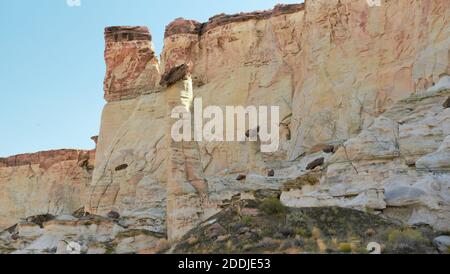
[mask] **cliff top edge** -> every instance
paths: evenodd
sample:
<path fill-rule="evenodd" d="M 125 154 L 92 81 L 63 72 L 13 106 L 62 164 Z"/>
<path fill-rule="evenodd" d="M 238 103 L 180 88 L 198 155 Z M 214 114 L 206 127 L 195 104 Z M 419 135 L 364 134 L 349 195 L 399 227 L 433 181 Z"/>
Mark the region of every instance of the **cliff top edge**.
<path fill-rule="evenodd" d="M 248 12 L 247 13 L 243 12 L 230 15 L 222 13 L 209 18 L 208 22 L 202 23 L 194 20 L 190 20 L 182 18 L 177 18 L 166 27 L 165 34 L 165 38 L 178 34 L 192 34 L 201 35 L 214 28 L 236 22 L 243 22 L 251 20 L 262 20 L 281 15 L 294 13 L 305 10 L 305 6 L 304 2 L 299 4 L 278 4 L 272 9 L 260 11 Z"/>

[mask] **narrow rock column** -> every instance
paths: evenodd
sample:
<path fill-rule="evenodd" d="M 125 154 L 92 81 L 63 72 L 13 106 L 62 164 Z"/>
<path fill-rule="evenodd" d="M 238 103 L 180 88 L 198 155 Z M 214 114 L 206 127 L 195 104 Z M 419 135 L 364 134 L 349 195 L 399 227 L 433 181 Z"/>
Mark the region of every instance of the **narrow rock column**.
<path fill-rule="evenodd" d="M 191 112 L 191 126 L 193 119 L 193 97 L 192 80 L 185 67 L 181 66 L 174 69 L 163 78 L 164 85 L 167 86 L 166 94 L 169 120 L 167 134 L 169 151 L 167 192 L 168 196 L 167 207 L 167 227 L 169 240 L 177 240 L 196 225 L 203 220 L 205 213 L 205 205 L 207 205 L 207 183 L 203 176 L 203 172 L 198 145 L 195 141 L 184 141 L 178 142 L 173 139 L 171 135 L 171 131 L 172 127 L 177 120 L 170 117 L 173 109 L 180 106 L 184 106 L 186 112 Z M 192 131 L 190 136 L 194 136 Z"/>
<path fill-rule="evenodd" d="M 149 94 L 155 92 L 159 89 L 160 76 L 159 64 L 155 54 L 151 35 L 147 27 L 135 26 L 113 26 L 105 28 L 105 52 L 104 52 L 106 71 L 104 82 L 104 98 L 107 102 L 103 110 L 99 135 L 96 139 L 96 162 L 88 200 L 86 202 L 86 211 L 97 214 L 103 214 L 113 210 L 118 210 L 115 205 L 123 178 L 117 180 L 114 176 L 116 166 L 112 166 L 111 160 L 114 152 L 117 151 L 117 146 L 123 136 L 118 135 L 122 126 L 127 124 L 128 119 L 134 112 L 140 97 L 144 94 Z"/>
<path fill-rule="evenodd" d="M 105 53 L 106 73 L 104 83 L 104 99 L 109 102 L 118 101 L 135 98 L 142 94 L 156 89 L 160 80 L 159 64 L 155 54 L 151 35 L 147 27 L 139 27 L 120 26 L 116 27 L 109 27 L 105 29 Z"/>

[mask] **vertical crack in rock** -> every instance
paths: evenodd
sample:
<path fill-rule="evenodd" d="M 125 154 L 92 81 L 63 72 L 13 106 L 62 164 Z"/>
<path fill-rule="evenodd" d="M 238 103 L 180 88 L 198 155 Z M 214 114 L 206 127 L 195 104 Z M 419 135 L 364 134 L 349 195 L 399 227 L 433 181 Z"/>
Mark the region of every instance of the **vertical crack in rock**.
<path fill-rule="evenodd" d="M 168 238 L 173 240 L 178 239 L 191 229 L 204 218 L 204 207 L 207 202 L 207 184 L 204 178 L 203 169 L 200 159 L 198 144 L 194 141 L 185 141 L 178 142 L 172 139 L 171 128 L 174 122 L 173 119 L 169 118 L 168 130 L 167 135 L 170 143 L 169 148 L 168 179 L 167 188 L 168 186 L 168 221 Z M 166 91 L 168 112 L 170 117 L 170 112 L 176 107 L 182 106 L 187 113 L 192 111 L 193 97 L 192 80 L 188 73 L 187 65 L 181 65 L 166 74 L 163 78 L 164 84 L 168 85 Z M 192 124 L 192 119 L 187 123 Z"/>

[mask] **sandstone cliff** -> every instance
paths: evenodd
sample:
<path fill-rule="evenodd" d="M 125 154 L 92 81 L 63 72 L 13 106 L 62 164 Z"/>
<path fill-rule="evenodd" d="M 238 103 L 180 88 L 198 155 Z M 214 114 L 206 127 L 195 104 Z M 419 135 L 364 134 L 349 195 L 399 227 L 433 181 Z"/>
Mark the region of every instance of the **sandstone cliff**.
<path fill-rule="evenodd" d="M 70 214 L 84 205 L 85 197 L 87 188 L 91 180 L 94 161 L 94 151 L 60 150 L 55 151 L 51 151 L 20 155 L 0 159 L 0 228 L 4 229 L 15 224 L 22 218 L 35 215 L 46 214 Z"/>
<path fill-rule="evenodd" d="M 307 0 L 304 4 L 275 6 L 274 10 L 215 16 L 205 23 L 179 18 L 166 27 L 165 45 L 159 61 L 155 55 L 149 31 L 144 27 L 110 27 L 105 30 L 106 50 L 105 105 L 96 151 L 95 170 L 84 203 L 87 212 L 103 216 L 112 211 L 119 214 L 120 220 L 103 219 L 91 230 L 102 230 L 101 236 L 94 244 L 100 244 L 105 252 L 105 244 L 113 242 L 128 252 L 156 252 L 165 239 L 177 240 L 199 224 L 239 199 L 256 199 L 260 190 L 279 190 L 281 202 L 290 207 L 345 207 L 365 211 L 411 226 L 430 225 L 435 231 L 450 232 L 450 127 L 450 2 L 446 0 L 414 1 L 383 1 L 380 7 L 370 7 L 365 0 Z M 228 106 L 275 105 L 280 107 L 280 124 L 281 142 L 278 152 L 262 153 L 256 143 L 246 142 L 174 142 L 170 136 L 170 112 L 174 106 L 180 105 L 191 111 L 194 98 L 203 98 L 203 106 Z M 34 235 L 47 238 L 31 238 L 52 248 L 65 234 L 60 230 L 56 233 L 51 222 Z M 58 220 L 58 225 L 73 226 L 78 236 L 82 235 L 84 219 L 72 219 L 69 223 Z M 129 237 L 114 240 L 119 232 Z"/>
<path fill-rule="evenodd" d="M 450 110 L 442 105 L 450 95 L 450 85 L 444 88 L 421 93 L 401 100 L 374 121 L 372 125 L 365 129 L 357 136 L 346 141 L 339 147 L 334 155 L 327 157 L 319 175 L 307 171 L 296 180 L 300 183 L 291 188 L 286 188 L 281 197 L 282 202 L 290 206 L 301 207 L 332 206 L 347 207 L 376 212 L 411 225 L 429 224 L 438 230 L 447 231 L 450 227 L 450 199 L 449 192 L 450 182 L 448 146 L 450 118 Z M 316 180 L 311 184 L 305 180 L 309 176 L 316 176 Z M 443 78 L 448 81 L 450 77 Z"/>
<path fill-rule="evenodd" d="M 121 70 L 123 59 L 108 58 L 113 51 L 118 56 L 128 53 L 130 43 L 146 50 L 151 47 L 150 34 L 144 34 L 138 40 L 133 35 L 111 42 L 109 37 L 122 35 L 132 28 L 112 28 L 106 30 L 107 80 L 114 74 L 147 80 L 145 86 L 131 84 L 115 89 L 116 98 L 128 99 L 109 102 L 104 111 L 95 173 L 92 185 L 94 191 L 88 204 L 93 212 L 105 213 L 112 209 L 128 214 L 143 213 L 157 225 L 153 228 L 160 232 L 166 220 L 169 237 L 179 237 L 201 220 L 211 215 L 235 195 L 261 188 L 279 188 L 285 180 L 300 176 L 308 163 L 322 156 L 328 160 L 329 155 L 310 155 L 320 145 L 345 146 L 362 132 L 388 126 L 401 137 L 396 159 L 390 157 L 389 168 L 396 174 L 401 168 L 398 158 L 410 163 L 438 149 L 448 134 L 446 130 L 446 112 L 431 112 L 442 117 L 432 122 L 435 135 L 417 131 L 417 124 L 402 123 L 401 118 L 378 118 L 396 102 L 413 94 L 421 94 L 449 73 L 450 23 L 448 1 L 384 1 L 381 7 L 370 7 L 364 0 L 334 1 L 316 0 L 297 5 L 281 5 L 270 11 L 216 16 L 204 23 L 179 18 L 167 26 L 159 69 L 153 53 L 144 58 L 130 53 L 127 60 L 131 65 Z M 181 151 L 170 146 L 168 112 L 173 100 L 181 104 L 183 91 L 193 98 L 202 98 L 204 106 L 251 105 L 279 105 L 281 113 L 281 146 L 277 153 L 263 154 L 253 144 L 223 142 L 186 144 L 189 149 Z M 381 193 L 386 182 L 375 183 L 367 182 L 368 186 L 353 190 L 352 185 L 360 181 L 357 176 L 331 165 L 321 181 L 329 184 L 337 175 L 345 186 L 338 194 L 351 202 L 338 204 L 344 206 L 357 203 L 364 209 L 366 201 L 359 202 L 369 189 L 378 189 L 379 204 L 376 209 L 385 209 L 385 200 Z M 184 63 L 189 69 L 189 77 L 169 87 L 159 86 L 155 81 Z M 445 210 L 426 221 L 441 228 L 449 226 Z M 376 159 L 382 148 L 374 147 L 375 157 L 361 151 L 359 157 Z M 417 174 L 403 179 L 411 183 L 418 182 Z M 416 123 L 429 123 L 422 115 L 419 111 Z M 245 182 L 235 180 L 238 174 L 247 174 Z M 143 60 L 155 69 L 144 72 Z M 174 167 L 172 159 L 177 153 L 181 153 Z M 274 170 L 275 176 L 267 176 L 270 170 Z M 106 85 L 106 99 L 111 91 Z M 421 145 L 411 149 L 422 138 Z M 442 208 L 449 202 L 444 197 Z M 343 153 L 339 149 L 335 158 Z"/>

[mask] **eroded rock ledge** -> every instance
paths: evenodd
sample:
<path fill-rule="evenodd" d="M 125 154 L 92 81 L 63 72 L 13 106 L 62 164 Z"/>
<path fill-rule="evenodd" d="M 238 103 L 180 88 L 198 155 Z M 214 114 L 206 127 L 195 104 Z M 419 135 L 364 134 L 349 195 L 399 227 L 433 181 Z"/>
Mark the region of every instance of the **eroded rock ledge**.
<path fill-rule="evenodd" d="M 106 43 L 112 42 L 135 41 L 151 41 L 152 38 L 147 27 L 137 26 L 136 27 L 132 26 L 125 26 L 121 27 L 117 26 L 114 26 L 105 28 L 105 39 Z"/>
<path fill-rule="evenodd" d="M 5 158 L 0 158 L 0 167 L 15 167 L 29 165 L 33 165 L 37 164 L 41 166 L 41 167 L 50 166 L 56 163 L 64 161 L 75 160 L 89 159 L 94 152 L 93 151 L 73 150 L 67 149 L 58 150 L 44 151 L 35 153 L 27 154 L 23 154 L 12 156 Z"/>
<path fill-rule="evenodd" d="M 221 14 L 211 17 L 207 23 L 203 23 L 193 20 L 186 20 L 182 18 L 177 19 L 166 27 L 165 38 L 169 37 L 176 34 L 193 34 L 200 35 L 214 28 L 232 23 L 237 23 L 252 20 L 262 20 L 271 18 L 271 17 L 298 12 L 304 10 L 305 4 L 289 4 L 285 5 L 281 4 L 275 6 L 274 9 L 247 13 L 240 13 L 231 15 Z"/>
<path fill-rule="evenodd" d="M 0 184 L 1 188 L 0 211 L 0 230 L 12 225 L 22 218 L 34 215 L 45 214 L 60 214 L 69 213 L 83 206 L 87 188 L 92 178 L 92 173 L 94 168 L 95 154 L 95 150 L 88 151 L 78 150 L 54 150 L 28 154 L 23 154 L 0 159 Z"/>

